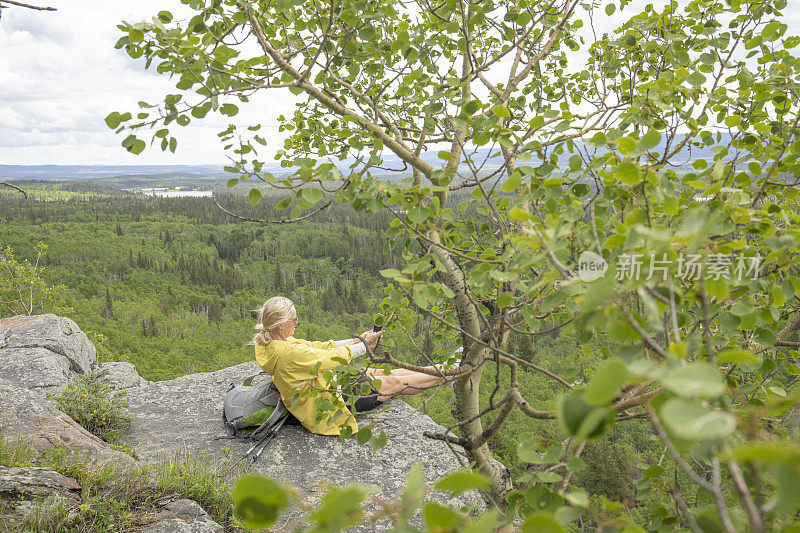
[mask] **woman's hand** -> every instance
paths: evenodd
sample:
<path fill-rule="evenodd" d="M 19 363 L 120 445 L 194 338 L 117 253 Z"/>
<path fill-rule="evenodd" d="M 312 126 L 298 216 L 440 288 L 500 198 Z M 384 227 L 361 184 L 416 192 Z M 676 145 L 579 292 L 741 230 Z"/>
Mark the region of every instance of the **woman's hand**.
<path fill-rule="evenodd" d="M 376 332 L 372 330 L 368 330 L 360 335 L 361 338 L 365 340 L 370 348 L 375 348 L 377 345 L 379 340 L 383 333 L 383 330 Z M 361 342 L 357 339 L 353 339 L 359 342 Z"/>
<path fill-rule="evenodd" d="M 362 342 L 361 339 L 366 339 L 368 342 L 371 337 L 372 334 L 374 333 L 373 330 L 368 330 L 358 335 L 357 337 L 353 338 L 353 342 L 357 344 Z"/>

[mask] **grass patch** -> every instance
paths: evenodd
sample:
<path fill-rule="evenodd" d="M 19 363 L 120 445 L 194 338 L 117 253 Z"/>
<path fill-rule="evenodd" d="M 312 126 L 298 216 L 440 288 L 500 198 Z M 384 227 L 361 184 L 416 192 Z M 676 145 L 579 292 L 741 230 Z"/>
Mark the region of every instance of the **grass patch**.
<path fill-rule="evenodd" d="M 81 487 L 79 506 L 70 507 L 60 503 L 46 500 L 35 501 L 30 511 L 24 516 L 7 507 L 0 507 L 0 532 L 33 532 L 56 533 L 67 532 L 128 531 L 152 523 L 153 515 L 162 509 L 161 503 L 183 498 L 195 500 L 207 511 L 213 520 L 222 525 L 229 531 L 241 529 L 232 512 L 232 489 L 234 480 L 226 474 L 224 467 L 213 464 L 206 458 L 190 454 L 179 455 L 171 462 L 155 465 L 116 466 L 97 467 L 63 449 L 50 449 L 39 455 L 18 443 L 9 443 L 0 433 L 0 467 L 49 467 L 68 477 L 74 478 Z"/>

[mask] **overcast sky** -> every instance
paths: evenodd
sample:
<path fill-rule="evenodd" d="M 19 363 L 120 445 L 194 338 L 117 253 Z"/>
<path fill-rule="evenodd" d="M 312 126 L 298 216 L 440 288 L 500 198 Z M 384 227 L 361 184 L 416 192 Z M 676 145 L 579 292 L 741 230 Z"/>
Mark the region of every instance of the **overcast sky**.
<path fill-rule="evenodd" d="M 57 12 L 34 11 L 13 6 L 3 10 L 0 22 L 0 164 L 223 164 L 227 161 L 216 134 L 228 124 L 226 118 L 211 114 L 201 124 L 180 129 L 178 149 L 175 154 L 161 152 L 157 147 L 147 149 L 138 156 L 127 153 L 120 145 L 121 138 L 106 127 L 103 118 L 112 111 L 135 111 L 138 100 L 157 102 L 168 92 L 175 90 L 168 78 L 143 70 L 143 63 L 132 60 L 124 52 L 113 48 L 121 33 L 115 25 L 123 20 L 134 22 L 148 19 L 164 8 L 178 16 L 185 7 L 175 0 L 139 0 L 132 2 L 89 0 L 29 0 L 33 4 L 57 7 Z M 248 120 L 259 121 L 267 128 L 265 136 L 270 140 L 269 153 L 279 149 L 282 143 L 277 134 L 275 119 L 279 113 L 292 113 L 292 97 L 274 92 L 269 96 L 260 98 L 245 108 Z M 800 20 L 800 0 L 790 0 L 786 10 L 790 33 L 796 33 Z"/>
<path fill-rule="evenodd" d="M 166 76 L 143 70 L 143 61 L 135 61 L 113 46 L 122 34 L 116 26 L 120 21 L 136 22 L 148 20 L 159 11 L 167 9 L 177 16 L 186 7 L 174 0 L 139 0 L 132 2 L 86 0 L 25 0 L 30 3 L 55 7 L 56 12 L 34 11 L 13 6 L 3 10 L 0 20 L 0 164 L 223 164 L 227 161 L 216 134 L 226 127 L 230 119 L 212 113 L 201 123 L 177 129 L 179 143 L 177 153 L 163 152 L 157 147 L 149 148 L 137 156 L 129 153 L 119 145 L 124 136 L 117 135 L 104 124 L 104 118 L 112 111 L 137 111 L 137 101 L 159 102 L 167 92 L 177 92 Z M 283 111 L 291 112 L 293 106 L 290 93 L 283 98 L 274 93 L 246 107 L 248 119 L 259 118 L 267 127 Z M 272 142 L 272 153 L 279 148 L 279 142 Z"/>

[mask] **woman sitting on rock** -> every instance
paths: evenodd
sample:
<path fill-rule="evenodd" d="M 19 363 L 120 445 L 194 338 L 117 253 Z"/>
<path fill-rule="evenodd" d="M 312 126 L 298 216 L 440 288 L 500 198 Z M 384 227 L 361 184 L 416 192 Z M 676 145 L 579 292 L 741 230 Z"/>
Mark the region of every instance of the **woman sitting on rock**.
<path fill-rule="evenodd" d="M 256 360 L 260 367 L 271 375 L 286 408 L 311 432 L 326 435 L 340 435 L 339 427 L 347 424 L 355 434 L 358 428 L 351 413 L 344 413 L 334 420 L 327 418 L 317 422 L 315 402 L 318 398 L 346 401 L 346 396 L 325 390 L 328 386 L 323 377 L 324 370 L 333 370 L 341 364 L 336 358 L 348 361 L 367 352 L 366 346 L 358 339 L 322 342 L 299 339 L 292 336 L 299 322 L 293 302 L 286 297 L 275 296 L 266 301 L 260 311 L 260 330 L 254 338 Z M 393 369 L 389 375 L 385 375 L 383 369 L 367 369 L 364 376 L 359 377 L 355 383 L 371 383 L 375 378 L 381 382 L 380 391 L 373 389 L 369 395 L 358 399 L 354 406 L 357 412 L 373 410 L 383 402 L 393 396 L 418 394 L 442 381 L 443 377 L 402 369 Z M 376 346 L 382 332 L 367 331 L 361 336 L 372 348 Z M 292 402 L 293 396 L 312 387 L 324 390 L 316 397 L 303 396 Z M 436 371 L 434 366 L 425 368 Z"/>

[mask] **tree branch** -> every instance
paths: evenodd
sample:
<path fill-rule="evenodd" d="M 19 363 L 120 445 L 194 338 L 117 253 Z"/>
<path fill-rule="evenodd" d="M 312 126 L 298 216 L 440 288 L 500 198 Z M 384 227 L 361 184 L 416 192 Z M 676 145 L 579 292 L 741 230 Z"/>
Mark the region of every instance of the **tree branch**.
<path fill-rule="evenodd" d="M 0 0 L 0 7 L 3 4 L 10 4 L 12 5 L 30 9 L 44 11 L 55 11 L 58 9 L 51 7 L 44 7 L 27 4 L 13 0 Z"/>
<path fill-rule="evenodd" d="M 26 191 L 10 183 L 4 181 L 0 181 L 0 185 L 8 187 L 16 190 L 19 192 L 27 199 L 28 196 Z"/>

